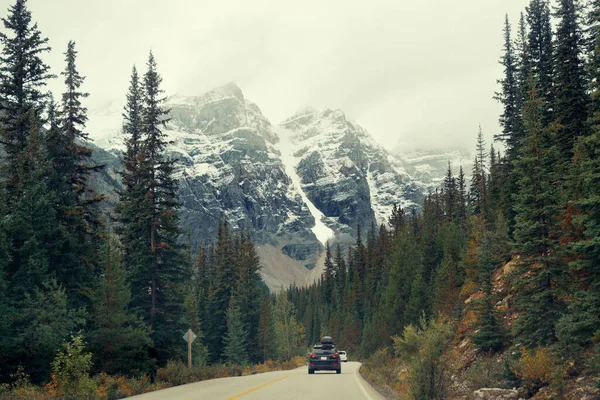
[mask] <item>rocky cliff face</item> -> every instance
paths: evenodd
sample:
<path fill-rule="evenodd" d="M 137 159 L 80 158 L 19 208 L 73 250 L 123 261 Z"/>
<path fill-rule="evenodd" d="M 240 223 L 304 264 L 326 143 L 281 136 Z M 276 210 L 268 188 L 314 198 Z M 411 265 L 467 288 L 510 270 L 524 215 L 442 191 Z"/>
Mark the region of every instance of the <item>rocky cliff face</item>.
<path fill-rule="evenodd" d="M 426 186 L 410 176 L 401 161 L 390 155 L 370 137 L 367 131 L 349 121 L 342 111 L 305 109 L 274 128 L 256 104 L 247 100 L 236 85 L 230 84 L 196 97 L 172 96 L 167 105 L 171 110 L 171 120 L 165 132 L 171 142 L 168 148 L 169 156 L 179 160 L 179 170 L 182 228 L 190 233 L 194 245 L 214 240 L 219 218 L 226 218 L 234 228 L 249 228 L 254 236 L 263 267 L 263 278 L 272 289 L 293 283 L 304 284 L 319 276 L 323 245 L 327 241 L 352 241 L 358 223 L 366 230 L 372 222 L 385 223 L 393 204 L 419 208 Z M 119 184 L 117 155 L 123 150 L 124 139 L 121 129 L 120 107 L 112 105 L 92 112 L 88 131 L 99 149 L 94 153 L 111 167 L 97 181 L 100 191 L 116 196 L 115 189 Z"/>
<path fill-rule="evenodd" d="M 400 163 L 371 138 L 368 132 L 361 127 L 349 121 L 341 110 L 332 110 L 318 111 L 309 108 L 301 111 L 282 123 L 278 132 L 282 139 L 287 136 L 293 145 L 293 156 L 297 159 L 296 170 L 301 179 L 303 192 L 325 216 L 327 225 L 337 232 L 354 233 L 358 224 L 367 229 L 373 221 L 377 224 L 386 222 L 394 204 L 409 208 L 414 207 L 419 208 L 423 198 L 423 185 L 409 176 Z"/>
<path fill-rule="evenodd" d="M 218 218 L 226 218 L 234 227 L 251 228 L 258 242 L 265 243 L 275 240 L 280 236 L 296 236 L 312 242 L 316 240 L 309 230 L 315 221 L 300 196 L 294 189 L 274 146 L 277 137 L 272 130 L 270 122 L 263 116 L 257 106 L 245 99 L 240 89 L 233 84 L 209 92 L 202 97 L 174 97 L 169 100 L 172 121 L 166 133 L 173 142 L 170 148 L 171 156 L 181 160 L 180 179 L 180 192 L 182 203 L 182 224 L 185 230 L 190 229 L 195 240 L 211 240 L 215 237 Z"/>

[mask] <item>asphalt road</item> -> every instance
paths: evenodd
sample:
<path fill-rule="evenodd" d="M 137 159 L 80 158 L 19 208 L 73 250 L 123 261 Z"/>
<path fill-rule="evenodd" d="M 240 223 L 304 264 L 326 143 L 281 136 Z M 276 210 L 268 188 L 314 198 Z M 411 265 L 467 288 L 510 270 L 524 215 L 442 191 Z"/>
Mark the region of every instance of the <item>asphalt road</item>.
<path fill-rule="evenodd" d="M 248 376 L 216 379 L 189 384 L 136 396 L 129 398 L 139 400 L 156 400 L 160 399 L 179 400 L 236 400 L 266 400 L 270 399 L 285 400 L 334 400 L 338 399 L 349 400 L 386 400 L 359 376 L 358 370 L 361 364 L 357 362 L 347 362 L 342 365 L 342 373 L 338 375 L 333 371 L 318 371 L 311 375 L 307 374 L 307 367 L 303 367 L 293 370 L 272 372 Z"/>

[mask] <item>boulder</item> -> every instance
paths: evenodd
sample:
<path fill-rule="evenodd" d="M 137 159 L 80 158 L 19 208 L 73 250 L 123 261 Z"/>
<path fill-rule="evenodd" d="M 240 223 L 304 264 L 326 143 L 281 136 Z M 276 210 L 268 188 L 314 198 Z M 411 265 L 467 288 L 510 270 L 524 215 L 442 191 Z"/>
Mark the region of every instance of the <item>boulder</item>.
<path fill-rule="evenodd" d="M 517 400 L 519 398 L 517 390 L 511 389 L 488 388 L 484 388 L 478 390 L 474 392 L 473 397 L 474 400 L 498 400 L 513 399 Z"/>

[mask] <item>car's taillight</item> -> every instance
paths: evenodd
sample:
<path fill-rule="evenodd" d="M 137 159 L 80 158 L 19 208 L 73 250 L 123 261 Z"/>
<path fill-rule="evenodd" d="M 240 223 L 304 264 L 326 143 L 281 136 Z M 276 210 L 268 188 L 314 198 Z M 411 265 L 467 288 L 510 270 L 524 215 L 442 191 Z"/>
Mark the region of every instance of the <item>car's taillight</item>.
<path fill-rule="evenodd" d="M 317 357 L 315 353 L 311 353 L 309 357 L 312 358 L 316 358 Z"/>
<path fill-rule="evenodd" d="M 338 357 L 339 359 L 339 355 L 336 353 L 335 352 L 332 356 L 332 357 L 337 359 Z"/>

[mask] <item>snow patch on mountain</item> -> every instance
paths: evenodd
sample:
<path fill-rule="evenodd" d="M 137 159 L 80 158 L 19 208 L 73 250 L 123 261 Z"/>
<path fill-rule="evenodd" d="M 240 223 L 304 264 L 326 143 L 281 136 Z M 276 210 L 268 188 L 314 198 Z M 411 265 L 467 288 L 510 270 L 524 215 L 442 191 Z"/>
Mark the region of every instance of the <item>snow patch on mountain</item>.
<path fill-rule="evenodd" d="M 290 178 L 295 188 L 301 196 L 303 201 L 307 206 L 314 218 L 315 222 L 315 226 L 311 229 L 319 241 L 324 245 L 335 236 L 335 232 L 323 223 L 324 215 L 308 198 L 302 187 L 301 179 L 296 170 L 298 163 L 301 160 L 294 155 L 295 146 L 291 137 L 293 133 L 280 126 L 275 128 L 275 131 L 279 137 L 279 141 L 276 146 L 281 154 L 281 159 L 287 173 Z"/>
<path fill-rule="evenodd" d="M 296 145 L 295 156 L 300 159 L 297 165 L 297 170 L 301 178 L 302 188 L 309 198 L 328 218 L 324 220 L 327 225 L 335 230 L 352 230 L 359 224 L 364 226 L 374 220 L 377 224 L 386 222 L 394 204 L 407 208 L 420 206 L 424 186 L 412 179 L 407 173 L 403 164 L 379 145 L 365 129 L 349 120 L 341 110 L 330 110 L 318 111 L 310 107 L 301 110 L 280 124 L 292 135 L 291 139 Z"/>

